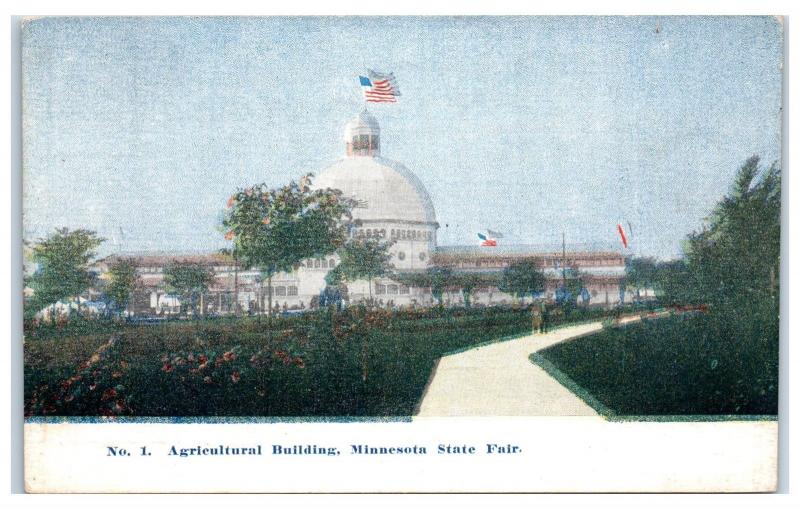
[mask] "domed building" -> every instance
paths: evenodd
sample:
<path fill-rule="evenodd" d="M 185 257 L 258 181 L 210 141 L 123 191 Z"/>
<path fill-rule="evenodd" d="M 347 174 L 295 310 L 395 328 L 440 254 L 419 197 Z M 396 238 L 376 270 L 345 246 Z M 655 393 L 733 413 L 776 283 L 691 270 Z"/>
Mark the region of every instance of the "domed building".
<path fill-rule="evenodd" d="M 382 157 L 380 149 L 380 128 L 375 118 L 365 110 L 346 124 L 344 138 L 346 155 L 321 173 L 312 184 L 317 188 L 340 189 L 344 195 L 355 200 L 357 205 L 353 212 L 355 227 L 352 233 L 356 238 L 374 238 L 394 242 L 390 249 L 394 269 L 405 271 L 423 270 L 429 267 L 432 254 L 436 247 L 436 231 L 438 227 L 432 202 L 420 180 L 401 163 Z"/>
<path fill-rule="evenodd" d="M 578 267 L 586 285 L 586 299 L 593 305 L 612 306 L 621 299 L 630 300 L 624 293 L 625 257 L 619 251 L 586 246 L 563 246 L 504 245 L 491 247 L 469 245 L 437 246 L 437 230 L 439 226 L 431 199 L 418 177 L 402 164 L 381 156 L 381 131 L 377 120 L 365 109 L 345 125 L 344 134 L 344 156 L 321 172 L 312 182 L 313 187 L 337 189 L 356 202 L 350 234 L 355 238 L 373 238 L 392 242 L 390 253 L 394 272 L 406 274 L 425 271 L 432 266 L 449 269 L 454 274 L 487 274 L 486 281 L 495 281 L 505 268 L 521 261 L 534 261 L 547 276 L 546 288 L 541 297 L 552 300 L 562 280 L 564 267 Z M 215 281 L 201 299 L 200 314 L 265 313 L 269 301 L 263 278 L 257 270 L 241 270 L 229 259 L 218 254 L 151 254 L 113 255 L 97 262 L 96 270 L 102 277 L 117 260 L 125 259 L 137 266 L 141 284 L 129 306 L 130 314 L 158 315 L 180 313 L 174 297 L 167 294 L 164 286 L 163 269 L 173 261 L 203 265 L 214 271 Z M 275 274 L 272 279 L 272 304 L 275 310 L 299 311 L 315 307 L 326 285 L 325 275 L 338 264 L 338 255 L 331 254 L 320 258 L 303 260 L 293 272 Z M 352 304 L 371 298 L 380 306 L 431 305 L 435 302 L 429 287 L 414 288 L 386 277 L 373 280 L 348 282 L 346 299 Z M 474 286 L 469 300 L 475 305 L 505 305 L 517 301 L 514 296 L 501 292 L 496 282 Z M 447 306 L 466 305 L 466 295 L 457 285 L 444 289 L 442 303 Z"/>

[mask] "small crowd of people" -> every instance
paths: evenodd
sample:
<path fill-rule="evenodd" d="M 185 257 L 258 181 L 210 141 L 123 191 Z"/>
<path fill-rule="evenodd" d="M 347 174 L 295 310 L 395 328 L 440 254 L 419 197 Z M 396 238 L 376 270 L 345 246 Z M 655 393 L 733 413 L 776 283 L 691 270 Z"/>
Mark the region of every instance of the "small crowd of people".
<path fill-rule="evenodd" d="M 557 306 L 556 307 L 548 306 L 545 301 L 541 301 L 532 303 L 531 307 L 532 327 L 533 333 L 547 333 L 553 325 L 563 321 L 564 317 L 564 312 L 562 308 Z"/>

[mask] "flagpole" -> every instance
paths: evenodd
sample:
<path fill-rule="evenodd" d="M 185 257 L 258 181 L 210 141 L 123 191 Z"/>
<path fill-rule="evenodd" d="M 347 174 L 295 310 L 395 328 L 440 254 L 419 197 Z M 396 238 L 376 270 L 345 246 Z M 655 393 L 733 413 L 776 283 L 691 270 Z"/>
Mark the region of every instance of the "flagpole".
<path fill-rule="evenodd" d="M 564 289 L 566 290 L 566 265 L 565 242 L 565 233 L 562 229 L 562 284 Z"/>

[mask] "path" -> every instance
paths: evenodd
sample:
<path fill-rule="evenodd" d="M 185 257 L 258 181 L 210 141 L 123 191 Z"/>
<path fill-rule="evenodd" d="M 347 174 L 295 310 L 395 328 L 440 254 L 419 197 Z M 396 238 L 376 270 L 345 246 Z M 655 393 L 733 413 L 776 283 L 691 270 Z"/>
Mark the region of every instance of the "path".
<path fill-rule="evenodd" d="M 601 330 L 602 324 L 598 321 L 587 324 L 565 327 L 546 334 L 529 335 L 518 339 L 491 344 L 441 358 L 421 402 L 418 417 L 448 416 L 598 416 L 597 412 L 539 367 L 529 360 L 530 354 L 565 340 Z M 623 319 L 623 323 L 638 320 L 638 316 Z"/>

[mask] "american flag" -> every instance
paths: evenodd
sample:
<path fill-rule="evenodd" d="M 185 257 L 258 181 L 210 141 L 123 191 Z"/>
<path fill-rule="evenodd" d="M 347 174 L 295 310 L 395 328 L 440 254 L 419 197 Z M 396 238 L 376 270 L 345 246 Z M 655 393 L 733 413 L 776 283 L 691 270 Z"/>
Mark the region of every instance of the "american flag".
<path fill-rule="evenodd" d="M 393 73 L 381 73 L 369 70 L 368 77 L 363 76 L 359 76 L 360 81 L 366 102 L 381 103 L 393 103 L 397 102 L 397 97 L 401 95 Z"/>

